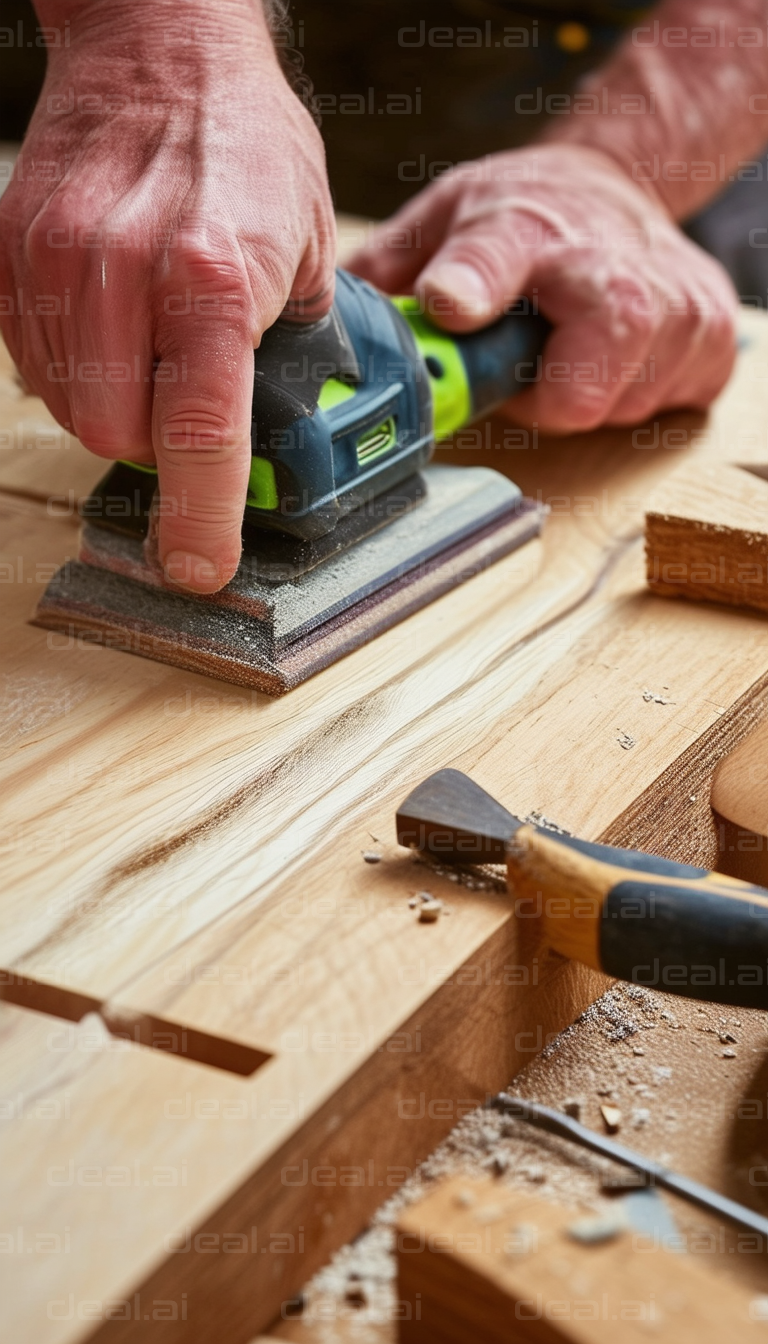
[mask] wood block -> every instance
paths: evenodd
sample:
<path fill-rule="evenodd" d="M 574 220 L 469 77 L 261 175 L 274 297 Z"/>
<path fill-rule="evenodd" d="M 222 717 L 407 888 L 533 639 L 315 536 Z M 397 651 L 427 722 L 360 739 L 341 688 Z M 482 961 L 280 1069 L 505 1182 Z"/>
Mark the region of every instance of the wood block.
<path fill-rule="evenodd" d="M 768 720 L 763 720 L 737 747 L 720 762 L 713 776 L 711 798 L 718 828 L 719 870 L 768 887 Z"/>
<path fill-rule="evenodd" d="M 423 1201 L 400 1214 L 397 1238 L 398 1292 L 402 1313 L 399 1328 L 400 1344 L 534 1344 L 612 1344 L 653 1339 L 662 1344 L 721 1344 L 724 1339 L 762 1339 L 765 1329 L 763 1301 L 691 1256 L 666 1249 L 661 1238 L 627 1229 L 608 1239 L 588 1244 L 575 1239 L 568 1230 L 586 1218 L 584 1212 L 511 1190 L 490 1179 L 480 1182 L 454 1178 L 441 1184 Z"/>
<path fill-rule="evenodd" d="M 697 464 L 695 468 L 687 467 L 667 480 L 659 497 L 651 502 L 645 517 L 647 580 L 652 591 L 664 596 L 682 596 L 694 601 L 707 600 L 768 611 L 768 481 L 736 466 L 723 464 Z"/>

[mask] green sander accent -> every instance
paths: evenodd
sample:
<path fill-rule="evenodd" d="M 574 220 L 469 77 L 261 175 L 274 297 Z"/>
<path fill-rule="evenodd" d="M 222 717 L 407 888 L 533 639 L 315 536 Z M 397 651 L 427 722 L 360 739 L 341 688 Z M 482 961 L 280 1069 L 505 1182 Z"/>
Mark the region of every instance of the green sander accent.
<path fill-rule="evenodd" d="M 83 522 L 79 558 L 59 570 L 40 600 L 33 623 L 275 694 L 284 692 L 539 534 L 545 512 L 504 476 L 485 467 L 427 466 L 435 443 L 504 402 L 539 376 L 539 357 L 549 326 L 540 316 L 511 314 L 479 332 L 456 337 L 438 329 L 423 315 L 415 298 L 388 298 L 357 277 L 339 269 L 334 306 L 327 316 L 309 325 L 281 319 L 266 332 L 255 354 L 251 468 L 243 521 L 243 552 L 238 572 L 222 591 L 210 596 L 192 596 L 166 584 L 157 553 L 158 522 L 162 509 L 155 469 L 117 462 L 79 508 Z"/>

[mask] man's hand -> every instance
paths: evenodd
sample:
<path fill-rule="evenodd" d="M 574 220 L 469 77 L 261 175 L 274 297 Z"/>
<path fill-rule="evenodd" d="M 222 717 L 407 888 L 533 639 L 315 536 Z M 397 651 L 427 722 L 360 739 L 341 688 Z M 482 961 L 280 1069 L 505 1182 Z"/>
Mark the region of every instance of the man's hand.
<path fill-rule="evenodd" d="M 706 407 L 725 383 L 734 359 L 737 298 L 721 266 L 684 237 L 650 187 L 640 187 L 604 152 L 574 144 L 541 144 L 527 149 L 494 155 L 449 171 L 400 210 L 348 264 L 354 270 L 389 292 L 414 292 L 422 296 L 427 314 L 449 331 L 469 331 L 491 322 L 521 295 L 529 295 L 555 326 L 544 353 L 540 380 L 509 404 L 509 414 L 517 421 L 554 434 L 641 421 L 664 407 Z"/>
<path fill-rule="evenodd" d="M 214 592 L 232 577 L 240 557 L 240 532 L 249 469 L 253 349 L 284 309 L 308 320 L 328 311 L 333 296 L 334 224 L 320 136 L 280 71 L 260 0 L 221 0 L 216 6 L 185 0 L 38 0 L 40 23 L 58 28 L 60 44 L 50 46 L 47 78 L 11 184 L 0 204 L 0 294 L 13 297 L 13 313 L 0 316 L 0 327 L 23 377 L 56 417 L 98 456 L 157 464 L 163 503 L 159 552 L 168 579 L 198 592 Z"/>

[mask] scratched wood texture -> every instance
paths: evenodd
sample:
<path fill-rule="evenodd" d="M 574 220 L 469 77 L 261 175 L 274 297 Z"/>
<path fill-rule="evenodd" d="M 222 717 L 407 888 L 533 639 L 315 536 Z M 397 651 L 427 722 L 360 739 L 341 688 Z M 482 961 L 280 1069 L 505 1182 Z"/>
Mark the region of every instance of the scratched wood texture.
<path fill-rule="evenodd" d="M 703 862 L 717 855 L 707 793 L 712 770 L 762 713 L 768 686 L 768 640 L 763 616 L 656 600 L 643 589 L 642 518 L 646 498 L 682 460 L 768 462 L 768 320 L 746 313 L 739 370 L 709 419 L 681 413 L 640 429 L 533 443 L 491 421 L 441 453 L 445 461 L 493 464 L 552 505 L 545 536 L 278 701 L 96 646 L 78 645 L 27 624 L 41 585 L 78 545 L 74 505 L 103 469 L 16 384 L 6 355 L 0 370 L 0 578 L 3 587 L 0 749 L 3 901 L 0 910 L 0 1148 L 5 1190 L 0 1226 L 6 1321 L 14 1339 L 42 1344 L 87 1340 L 247 1340 L 279 1313 L 280 1305 L 477 1099 L 501 1085 L 599 990 L 600 980 L 547 953 L 537 942 L 536 925 L 500 891 L 464 889 L 418 866 L 393 843 L 393 812 L 402 795 L 430 770 L 456 764 L 517 811 L 540 810 L 572 830 Z M 451 913 L 435 926 L 418 925 L 407 899 L 424 886 L 446 899 Z"/>

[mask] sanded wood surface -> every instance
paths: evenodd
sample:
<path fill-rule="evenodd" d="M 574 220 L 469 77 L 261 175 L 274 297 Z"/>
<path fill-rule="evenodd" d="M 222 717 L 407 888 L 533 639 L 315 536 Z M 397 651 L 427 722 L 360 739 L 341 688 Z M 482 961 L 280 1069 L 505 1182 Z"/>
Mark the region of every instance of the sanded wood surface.
<path fill-rule="evenodd" d="M 765 1299 L 719 1275 L 694 1257 L 666 1247 L 664 1236 L 627 1227 L 600 1240 L 595 1228 L 619 1221 L 620 1209 L 587 1219 L 579 1208 L 557 1205 L 537 1197 L 499 1189 L 499 1183 L 452 1178 L 401 1215 L 397 1236 L 398 1292 L 404 1311 L 398 1334 L 401 1344 L 533 1344 L 608 1344 L 655 1339 L 661 1344 L 719 1344 L 723 1339 L 760 1340 L 765 1333 Z M 672 1248 L 682 1240 L 671 1235 Z"/>
<path fill-rule="evenodd" d="M 553 508 L 544 536 L 277 702 L 105 648 L 72 643 L 26 624 L 43 584 L 77 546 L 74 500 L 95 482 L 103 466 L 53 427 L 38 402 L 24 396 L 5 362 L 0 390 L 0 519 L 4 586 L 2 687 L 3 901 L 0 912 L 2 1164 L 8 1180 L 1 1227 L 22 1249 L 3 1258 L 5 1315 L 15 1339 L 43 1343 L 87 1339 L 246 1340 L 265 1327 L 312 1269 L 348 1236 L 474 1100 L 501 1085 L 596 993 L 600 982 L 538 946 L 536 920 L 517 919 L 504 892 L 464 889 L 416 864 L 394 844 L 395 805 L 422 776 L 446 764 L 465 770 L 517 812 L 538 809 L 572 831 L 707 863 L 717 852 L 707 793 L 713 768 L 760 717 L 768 686 L 768 644 L 760 615 L 660 601 L 645 591 L 641 516 L 651 490 L 685 457 L 765 460 L 767 322 L 746 314 L 747 349 L 711 423 L 683 414 L 647 427 L 521 447 L 522 435 L 497 421 L 465 435 L 442 458 L 494 465 Z M 419 925 L 408 898 L 426 886 L 451 908 L 435 925 Z"/>

